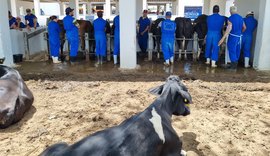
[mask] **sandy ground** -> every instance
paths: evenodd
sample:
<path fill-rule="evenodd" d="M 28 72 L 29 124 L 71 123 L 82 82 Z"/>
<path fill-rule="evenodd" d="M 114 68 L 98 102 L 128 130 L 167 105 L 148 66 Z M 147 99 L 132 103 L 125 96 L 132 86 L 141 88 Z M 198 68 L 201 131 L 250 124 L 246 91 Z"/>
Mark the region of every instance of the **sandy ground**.
<path fill-rule="evenodd" d="M 31 155 L 35 156 L 42 152 L 47 146 L 62 141 L 71 144 L 96 131 L 119 124 L 124 120 L 148 107 L 156 97 L 146 92 L 150 88 L 164 83 L 160 81 L 152 82 L 124 82 L 102 81 L 83 82 L 77 81 L 65 81 L 65 82 L 46 80 L 29 80 L 25 82 L 33 92 L 35 100 L 32 108 L 20 122 L 6 129 L 0 131 L 0 156 L 22 156 Z M 270 150 L 270 83 L 235 83 L 207 82 L 199 80 L 186 80 L 185 82 L 193 98 L 194 103 L 191 107 L 191 115 L 184 117 L 173 117 L 173 126 L 183 141 L 184 145 L 184 150 L 188 151 L 188 156 L 228 156 L 269 156 Z"/>

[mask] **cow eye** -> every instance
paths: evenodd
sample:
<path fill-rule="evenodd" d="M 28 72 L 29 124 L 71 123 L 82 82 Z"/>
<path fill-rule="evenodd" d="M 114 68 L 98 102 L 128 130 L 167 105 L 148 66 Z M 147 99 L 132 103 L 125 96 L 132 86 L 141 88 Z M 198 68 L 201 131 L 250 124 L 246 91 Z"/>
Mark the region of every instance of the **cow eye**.
<path fill-rule="evenodd" d="M 183 100 L 185 104 L 186 102 L 186 104 L 190 102 L 188 100 L 184 98 Z"/>

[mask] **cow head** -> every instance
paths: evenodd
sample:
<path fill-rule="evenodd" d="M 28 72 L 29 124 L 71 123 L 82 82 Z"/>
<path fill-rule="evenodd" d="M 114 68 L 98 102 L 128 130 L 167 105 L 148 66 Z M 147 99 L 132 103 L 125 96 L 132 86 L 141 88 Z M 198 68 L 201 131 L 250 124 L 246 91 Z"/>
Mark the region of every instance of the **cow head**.
<path fill-rule="evenodd" d="M 166 83 L 162 85 L 155 88 L 150 89 L 149 92 L 156 95 L 160 95 L 159 99 L 160 99 L 162 107 L 170 114 L 177 115 L 181 115 L 185 116 L 190 114 L 190 111 L 189 104 L 192 103 L 192 99 L 185 85 L 183 84 L 178 76 L 171 76 L 167 78 Z"/>

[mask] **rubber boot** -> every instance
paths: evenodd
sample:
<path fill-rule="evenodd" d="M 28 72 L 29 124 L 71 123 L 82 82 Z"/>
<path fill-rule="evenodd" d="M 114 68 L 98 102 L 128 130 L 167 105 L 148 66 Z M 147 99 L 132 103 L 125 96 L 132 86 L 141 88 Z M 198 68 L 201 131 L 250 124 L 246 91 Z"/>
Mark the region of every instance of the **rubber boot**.
<path fill-rule="evenodd" d="M 170 63 L 168 58 L 164 63 L 165 66 L 170 66 Z"/>
<path fill-rule="evenodd" d="M 209 65 L 210 63 L 210 58 L 207 58 L 205 64 Z"/>
<path fill-rule="evenodd" d="M 58 60 L 58 57 L 52 57 L 53 61 L 53 63 L 57 64 L 62 62 Z"/>
<path fill-rule="evenodd" d="M 113 56 L 114 60 L 114 61 L 115 66 L 118 62 L 117 61 L 117 55 L 115 55 Z"/>
<path fill-rule="evenodd" d="M 250 67 L 249 62 L 249 58 L 247 57 L 245 57 L 245 68 L 249 68 Z"/>
<path fill-rule="evenodd" d="M 174 64 L 174 59 L 173 55 L 170 59 L 170 63 L 173 64 Z"/>
<path fill-rule="evenodd" d="M 212 60 L 211 63 L 211 67 L 216 68 L 217 67 L 216 62 L 217 61 Z"/>

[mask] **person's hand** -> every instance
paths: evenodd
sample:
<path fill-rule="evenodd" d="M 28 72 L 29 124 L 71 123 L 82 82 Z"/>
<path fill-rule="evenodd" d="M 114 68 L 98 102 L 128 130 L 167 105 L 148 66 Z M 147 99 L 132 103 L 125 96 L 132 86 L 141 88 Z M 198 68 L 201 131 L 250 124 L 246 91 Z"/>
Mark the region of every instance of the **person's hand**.
<path fill-rule="evenodd" d="M 143 36 L 144 32 L 141 32 L 140 35 Z"/>
<path fill-rule="evenodd" d="M 219 41 L 218 46 L 219 46 L 224 42 L 224 38 L 223 38 Z"/>

